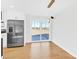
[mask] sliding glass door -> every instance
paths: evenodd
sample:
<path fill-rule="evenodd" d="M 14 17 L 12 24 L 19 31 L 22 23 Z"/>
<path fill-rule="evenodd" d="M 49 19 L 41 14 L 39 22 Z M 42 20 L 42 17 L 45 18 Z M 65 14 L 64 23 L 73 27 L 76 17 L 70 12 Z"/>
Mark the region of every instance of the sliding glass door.
<path fill-rule="evenodd" d="M 39 20 L 35 19 L 37 20 L 32 20 L 32 41 L 49 41 L 49 20 L 44 19 L 46 20 Z"/>

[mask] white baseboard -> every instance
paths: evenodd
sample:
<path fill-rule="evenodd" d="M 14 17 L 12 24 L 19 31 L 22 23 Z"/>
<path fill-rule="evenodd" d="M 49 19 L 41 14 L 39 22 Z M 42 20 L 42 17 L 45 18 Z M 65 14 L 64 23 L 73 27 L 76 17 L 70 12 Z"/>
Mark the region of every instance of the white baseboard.
<path fill-rule="evenodd" d="M 56 41 L 51 41 L 61 48 L 74 57 L 77 57 L 73 52 L 65 48 L 60 44 Z"/>
<path fill-rule="evenodd" d="M 44 42 L 50 42 L 52 40 L 45 40 L 43 41 L 30 41 L 25 43 L 25 44 L 29 43 L 33 43 Z"/>

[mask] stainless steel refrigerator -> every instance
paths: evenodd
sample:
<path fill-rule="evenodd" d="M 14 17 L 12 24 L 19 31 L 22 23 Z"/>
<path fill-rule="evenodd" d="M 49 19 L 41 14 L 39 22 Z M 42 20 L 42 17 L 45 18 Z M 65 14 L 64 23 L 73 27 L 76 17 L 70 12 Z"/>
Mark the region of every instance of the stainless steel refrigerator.
<path fill-rule="evenodd" d="M 24 46 L 24 20 L 8 20 L 7 23 L 7 47 L 15 47 Z"/>

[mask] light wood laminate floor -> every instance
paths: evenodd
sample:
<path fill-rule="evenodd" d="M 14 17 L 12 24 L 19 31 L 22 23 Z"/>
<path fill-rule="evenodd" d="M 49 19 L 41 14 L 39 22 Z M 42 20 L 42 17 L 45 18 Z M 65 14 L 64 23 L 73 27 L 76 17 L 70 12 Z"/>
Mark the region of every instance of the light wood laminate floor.
<path fill-rule="evenodd" d="M 66 52 L 62 49 L 58 47 L 58 46 L 53 43 L 47 42 L 42 42 L 40 43 L 39 43 L 26 44 L 26 46 L 24 47 L 10 48 L 5 48 L 3 49 L 4 55 L 4 59 L 77 59 L 75 58 Z"/>

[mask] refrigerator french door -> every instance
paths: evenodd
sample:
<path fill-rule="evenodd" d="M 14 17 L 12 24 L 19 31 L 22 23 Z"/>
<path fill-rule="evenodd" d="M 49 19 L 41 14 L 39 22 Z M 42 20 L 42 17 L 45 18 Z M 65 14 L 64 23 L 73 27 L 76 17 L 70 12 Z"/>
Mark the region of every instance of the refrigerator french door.
<path fill-rule="evenodd" d="M 7 33 L 8 31 L 7 36 L 7 47 L 14 47 L 23 46 L 24 44 L 24 20 L 8 20 L 7 23 L 7 31 L 8 29 Z"/>

